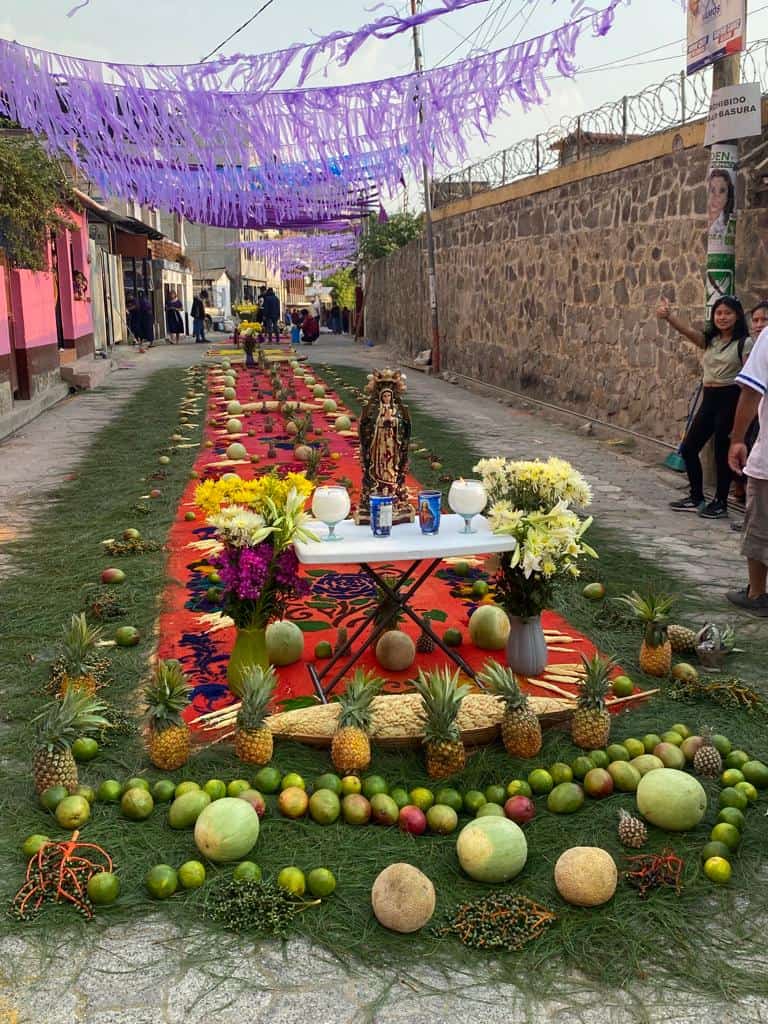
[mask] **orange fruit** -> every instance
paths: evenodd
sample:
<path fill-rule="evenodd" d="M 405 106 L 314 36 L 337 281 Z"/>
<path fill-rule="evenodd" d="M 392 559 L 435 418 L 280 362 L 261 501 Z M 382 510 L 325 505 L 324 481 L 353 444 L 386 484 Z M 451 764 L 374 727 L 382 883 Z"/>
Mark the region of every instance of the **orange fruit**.
<path fill-rule="evenodd" d="M 718 884 L 727 884 L 731 877 L 732 869 L 730 863 L 722 857 L 715 856 L 707 859 L 704 864 L 704 871 L 708 879 Z"/>

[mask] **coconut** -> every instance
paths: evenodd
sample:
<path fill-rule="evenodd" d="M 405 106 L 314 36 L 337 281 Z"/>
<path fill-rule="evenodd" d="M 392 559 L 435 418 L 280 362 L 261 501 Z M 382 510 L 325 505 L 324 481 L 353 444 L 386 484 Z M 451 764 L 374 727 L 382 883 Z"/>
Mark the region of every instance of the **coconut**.
<path fill-rule="evenodd" d="M 304 635 L 297 625 L 287 620 L 279 620 L 267 626 L 266 635 L 266 644 L 268 657 L 271 664 L 279 666 L 286 666 L 294 663 L 302 657 L 304 648 Z"/>
<path fill-rule="evenodd" d="M 236 442 L 228 446 L 226 453 L 227 458 L 231 460 L 242 460 L 247 458 L 247 452 L 245 448 L 241 443 Z"/>
<path fill-rule="evenodd" d="M 394 863 L 385 868 L 377 877 L 372 888 L 371 897 L 373 911 L 380 924 L 388 929 L 401 933 L 411 933 L 417 931 L 429 922 L 433 915 L 436 904 L 436 893 L 431 880 L 422 872 L 408 863 Z"/>
<path fill-rule="evenodd" d="M 500 608 L 494 605 L 482 605 L 474 611 L 469 621 L 469 632 L 472 643 L 477 647 L 483 650 L 501 650 L 505 648 L 510 629 L 510 623 L 507 614 Z"/>
<path fill-rule="evenodd" d="M 226 426 L 226 431 L 231 434 L 242 433 L 243 431 L 242 421 L 234 417 L 228 420 Z"/>
<path fill-rule="evenodd" d="M 687 831 L 699 824 L 705 814 L 707 805 L 707 796 L 700 782 L 692 776 L 680 770 L 671 768 L 664 768 L 649 772 L 643 776 L 637 788 L 636 797 L 638 810 L 650 822 L 660 828 L 670 831 Z"/>
<path fill-rule="evenodd" d="M 554 881 L 560 895 L 567 902 L 573 905 L 587 907 L 598 906 L 613 898 L 618 882 L 618 871 L 615 863 L 609 852 L 597 847 L 572 847 L 564 852 L 559 858 L 554 868 Z"/>
<path fill-rule="evenodd" d="M 414 662 L 416 653 L 414 642 L 408 635 L 399 630 L 391 630 L 384 633 L 379 640 L 376 646 L 375 652 L 377 660 L 382 667 L 390 671 L 398 672 L 407 670 Z"/>

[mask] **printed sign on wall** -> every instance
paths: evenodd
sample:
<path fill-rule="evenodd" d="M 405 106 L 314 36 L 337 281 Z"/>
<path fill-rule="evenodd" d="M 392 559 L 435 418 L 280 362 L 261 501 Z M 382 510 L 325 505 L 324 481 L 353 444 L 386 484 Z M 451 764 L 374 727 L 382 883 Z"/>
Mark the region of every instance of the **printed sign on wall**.
<path fill-rule="evenodd" d="M 730 54 L 741 52 L 745 48 L 746 32 L 746 0 L 688 0 L 687 11 L 687 71 L 689 75 Z"/>

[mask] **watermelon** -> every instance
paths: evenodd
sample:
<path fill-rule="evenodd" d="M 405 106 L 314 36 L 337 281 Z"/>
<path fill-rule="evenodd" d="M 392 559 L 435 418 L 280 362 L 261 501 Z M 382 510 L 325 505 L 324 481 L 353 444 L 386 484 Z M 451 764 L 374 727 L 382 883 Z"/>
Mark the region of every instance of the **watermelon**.
<path fill-rule="evenodd" d="M 227 863 L 244 859 L 254 847 L 259 834 L 259 818 L 257 813 L 248 801 L 231 797 L 226 797 L 211 803 L 200 813 L 195 824 L 194 837 L 195 843 L 202 854 L 215 863 Z"/>
<path fill-rule="evenodd" d="M 287 620 L 278 620 L 268 626 L 266 632 L 266 642 L 267 652 L 270 664 L 280 666 L 285 666 L 295 663 L 302 657 L 304 649 L 304 637 L 300 628 L 294 623 Z"/>
<path fill-rule="evenodd" d="M 643 776 L 637 788 L 636 797 L 638 810 L 650 822 L 660 828 L 670 831 L 687 831 L 699 824 L 705 813 L 707 805 L 707 797 L 702 785 L 692 776 L 680 770 L 668 768 L 662 768 L 649 772 Z"/>
<path fill-rule="evenodd" d="M 495 884 L 508 881 L 518 875 L 525 865 L 527 858 L 527 843 L 523 832 L 518 825 L 505 817 L 487 816 L 475 819 L 463 828 L 457 839 L 456 851 L 461 867 L 473 880 Z"/>

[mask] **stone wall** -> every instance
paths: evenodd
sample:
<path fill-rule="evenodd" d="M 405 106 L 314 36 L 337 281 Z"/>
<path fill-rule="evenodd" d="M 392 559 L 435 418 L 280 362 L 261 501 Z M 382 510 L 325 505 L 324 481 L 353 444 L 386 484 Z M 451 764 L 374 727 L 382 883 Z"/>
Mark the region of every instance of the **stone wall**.
<path fill-rule="evenodd" d="M 677 314 L 701 323 L 705 298 L 703 277 L 706 253 L 706 175 L 709 152 L 698 143 L 681 149 L 681 135 L 653 139 L 644 141 L 621 148 L 641 157 L 627 166 L 628 155 L 593 159 L 517 185 L 520 194 L 492 205 L 492 193 L 438 211 L 435 225 L 442 367 L 673 443 L 677 443 L 700 371 L 697 350 L 654 318 L 655 305 L 662 294 L 670 297 Z M 367 333 L 376 343 L 388 343 L 406 357 L 430 346 L 430 326 L 422 240 L 417 240 L 372 267 L 367 280 Z M 741 183 L 739 231 L 739 291 L 746 303 L 768 293 L 768 216 L 761 199 Z"/>

